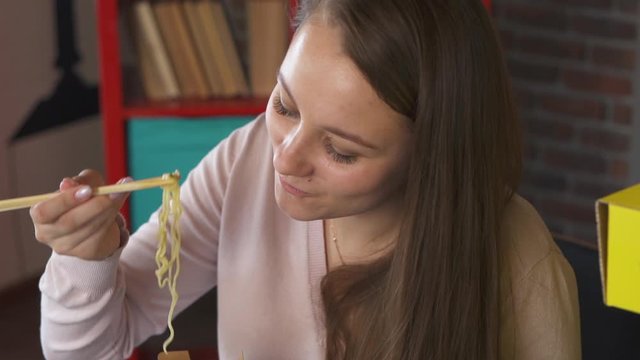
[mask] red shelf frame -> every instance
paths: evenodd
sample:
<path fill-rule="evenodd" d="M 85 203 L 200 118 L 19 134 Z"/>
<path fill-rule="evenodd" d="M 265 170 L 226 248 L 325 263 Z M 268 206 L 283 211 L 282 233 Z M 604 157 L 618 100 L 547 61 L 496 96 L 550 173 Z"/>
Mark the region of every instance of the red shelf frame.
<path fill-rule="evenodd" d="M 106 182 L 111 183 L 126 175 L 125 138 L 124 127 L 125 123 L 124 112 L 124 100 L 122 88 L 122 72 L 120 60 L 118 0 L 98 0 L 97 12 L 99 47 L 99 66 L 101 82 L 100 91 L 100 98 L 103 128 L 105 158 Z"/>

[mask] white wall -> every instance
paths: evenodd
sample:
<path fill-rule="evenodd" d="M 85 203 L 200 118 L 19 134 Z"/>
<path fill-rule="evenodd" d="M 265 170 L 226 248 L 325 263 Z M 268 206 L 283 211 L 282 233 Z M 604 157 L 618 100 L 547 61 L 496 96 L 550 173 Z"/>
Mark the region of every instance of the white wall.
<path fill-rule="evenodd" d="M 41 1 L 0 1 L 0 114 L 0 199 L 16 196 L 12 192 L 21 187 L 15 185 L 28 183 L 38 187 L 55 190 L 58 182 L 50 179 L 74 174 L 54 174 L 58 170 L 67 171 L 71 162 L 80 162 L 79 167 L 102 167 L 102 145 L 100 139 L 100 126 L 98 116 L 81 125 L 83 131 L 93 132 L 82 142 L 65 140 L 63 136 L 74 136 L 74 129 L 59 130 L 52 135 L 43 136 L 41 143 L 36 137 L 29 140 L 30 152 L 43 154 L 36 158 L 17 155 L 9 145 L 10 138 L 29 114 L 37 102 L 48 97 L 55 87 L 59 74 L 55 66 L 56 57 L 55 0 Z M 25 209 L 19 216 L 14 213 L 0 213 L 0 275 L 0 290 L 37 274 L 44 265 L 43 252 L 33 238 L 25 238 L 24 231 L 20 229 L 20 216 L 24 217 Z M 76 20 L 76 46 L 82 58 L 82 62 L 76 66 L 77 73 L 90 84 L 95 84 L 98 78 L 96 44 L 95 1 L 75 0 L 74 5 Z M 23 178 L 13 179 L 11 162 L 18 158 L 28 159 L 28 164 L 20 163 L 21 168 L 43 169 L 46 164 L 48 177 L 39 176 L 37 171 L 22 173 Z M 84 156 L 79 159 L 54 155 L 78 152 L 79 145 Z M 52 136 L 60 136 L 60 141 L 51 142 Z M 37 146 L 51 150 L 42 152 Z M 31 253 L 40 255 L 30 257 Z"/>

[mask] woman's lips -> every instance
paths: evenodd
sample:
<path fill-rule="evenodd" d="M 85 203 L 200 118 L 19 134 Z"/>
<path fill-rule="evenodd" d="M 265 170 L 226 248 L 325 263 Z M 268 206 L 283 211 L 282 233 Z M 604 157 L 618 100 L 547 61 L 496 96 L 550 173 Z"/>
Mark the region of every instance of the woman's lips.
<path fill-rule="evenodd" d="M 287 192 L 295 196 L 300 197 L 308 196 L 310 194 L 308 193 L 303 191 L 286 182 L 281 175 L 279 178 L 282 188 Z"/>

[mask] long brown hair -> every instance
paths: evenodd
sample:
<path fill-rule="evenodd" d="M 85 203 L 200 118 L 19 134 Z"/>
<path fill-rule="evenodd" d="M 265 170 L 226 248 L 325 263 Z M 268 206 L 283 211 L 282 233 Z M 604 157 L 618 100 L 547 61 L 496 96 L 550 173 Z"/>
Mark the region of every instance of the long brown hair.
<path fill-rule="evenodd" d="M 327 359 L 495 359 L 499 357 L 500 271 L 499 233 L 503 209 L 518 185 L 521 169 L 520 131 L 505 64 L 494 26 L 479 0 L 302 0 L 298 15 L 298 25 L 317 15 L 320 20 L 341 29 L 344 49 L 383 100 L 393 108 L 411 119 L 415 142 L 405 194 L 405 211 L 401 232 L 394 249 L 388 256 L 366 265 L 342 267 L 331 272 L 323 279 L 322 287 L 327 329 Z"/>

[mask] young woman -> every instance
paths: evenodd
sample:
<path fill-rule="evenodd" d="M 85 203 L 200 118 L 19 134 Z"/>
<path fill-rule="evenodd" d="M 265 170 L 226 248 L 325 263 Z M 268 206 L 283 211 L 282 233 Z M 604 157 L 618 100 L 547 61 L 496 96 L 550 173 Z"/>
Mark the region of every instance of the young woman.
<path fill-rule="evenodd" d="M 222 142 L 190 173 L 181 191 L 184 212 L 181 223 L 183 241 L 179 312 L 212 287 L 218 287 L 219 350 L 222 359 L 298 359 L 580 359 L 579 317 L 575 276 L 534 209 L 515 193 L 521 169 L 520 133 L 504 62 L 492 23 L 478 0 L 311 0 L 302 3 L 298 27 L 280 71 L 266 113 Z M 52 359 L 118 359 L 127 356 L 138 343 L 165 329 L 169 295 L 154 282 L 157 215 L 129 238 L 118 211 L 125 197 L 91 196 L 90 186 L 102 184 L 98 174 L 87 170 L 75 178 L 62 180 L 59 196 L 31 208 L 37 238 L 54 250 L 42 279 L 42 341 L 46 356 Z"/>

